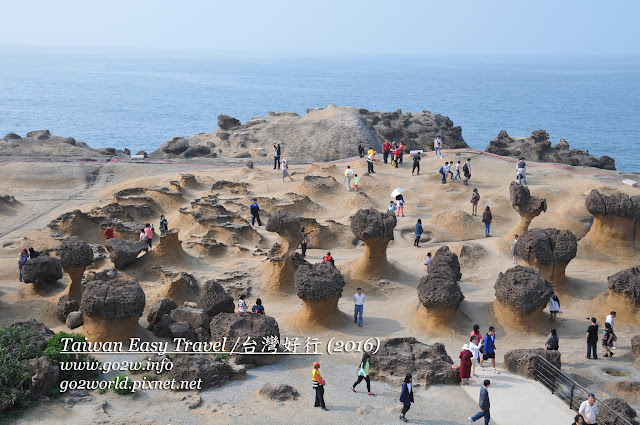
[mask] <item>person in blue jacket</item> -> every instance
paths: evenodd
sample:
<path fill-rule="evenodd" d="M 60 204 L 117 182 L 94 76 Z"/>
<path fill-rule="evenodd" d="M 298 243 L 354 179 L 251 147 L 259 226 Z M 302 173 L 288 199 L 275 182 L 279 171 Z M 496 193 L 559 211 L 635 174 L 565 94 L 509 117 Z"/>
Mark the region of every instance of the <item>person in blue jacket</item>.
<path fill-rule="evenodd" d="M 421 223 L 421 219 L 418 219 L 415 228 L 414 236 L 415 236 L 414 244 L 413 245 L 417 247 L 420 247 L 419 243 L 420 241 L 421 235 L 424 233 L 423 228 Z"/>
<path fill-rule="evenodd" d="M 399 418 L 405 422 L 407 422 L 405 415 L 408 411 L 410 409 L 411 403 L 414 403 L 414 398 L 412 388 L 412 374 L 407 374 L 402 384 L 402 388 L 400 398 L 400 400 L 403 404 L 402 412 Z"/>
<path fill-rule="evenodd" d="M 251 205 L 250 206 L 250 212 L 252 217 L 251 224 L 253 227 L 256 219 L 258 221 L 258 225 L 261 226 L 261 222 L 259 214 L 260 210 L 260 209 L 257 203 L 257 199 L 253 199 L 253 201 Z"/>
<path fill-rule="evenodd" d="M 492 371 L 497 374 L 500 372 L 496 370 L 495 355 L 495 329 L 492 325 L 490 328 L 489 326 L 489 331 L 484 339 L 483 346 L 483 356 L 480 362 L 479 369 L 484 370 L 482 366 L 483 362 L 491 358 L 492 366 Z"/>

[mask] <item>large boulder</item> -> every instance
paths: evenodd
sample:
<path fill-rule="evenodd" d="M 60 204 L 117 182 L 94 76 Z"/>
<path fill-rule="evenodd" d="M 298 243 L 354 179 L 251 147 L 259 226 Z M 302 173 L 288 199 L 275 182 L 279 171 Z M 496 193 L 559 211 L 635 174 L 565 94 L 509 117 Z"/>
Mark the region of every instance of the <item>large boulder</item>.
<path fill-rule="evenodd" d="M 235 306 L 233 297 L 227 293 L 225 289 L 216 280 L 211 280 L 204 283 L 201 293 L 201 296 L 197 304 L 206 311 L 210 318 L 212 318 L 221 313 L 233 313 Z"/>
<path fill-rule="evenodd" d="M 21 322 L 17 322 L 11 325 L 11 327 L 17 327 L 27 332 L 32 336 L 29 336 L 26 342 L 31 346 L 36 347 L 42 351 L 46 349 L 49 339 L 55 335 L 55 333 L 42 323 L 35 320 L 36 319 L 30 319 L 32 320 Z"/>
<path fill-rule="evenodd" d="M 181 137 L 173 137 L 165 142 L 160 148 L 163 153 L 171 155 L 178 155 L 186 151 L 189 147 L 189 142 L 185 138 Z"/>
<path fill-rule="evenodd" d="M 61 322 L 66 323 L 67 317 L 70 313 L 79 310 L 79 304 L 76 300 L 72 299 L 67 295 L 62 295 L 64 296 L 60 297 L 56 309 L 56 316 Z"/>
<path fill-rule="evenodd" d="M 636 424 L 635 419 L 637 415 L 636 411 L 624 400 L 620 398 L 609 398 L 602 400 L 602 403 L 621 415 L 628 421 L 632 424 Z M 619 420 L 615 422 L 612 420 L 609 421 L 605 419 L 604 421 L 598 421 L 606 425 L 615 425 L 621 423 Z"/>
<path fill-rule="evenodd" d="M 504 356 L 504 366 L 511 372 L 523 376 L 529 379 L 535 380 L 535 372 L 540 366 L 541 361 L 540 357 L 548 361 L 560 370 L 561 366 L 561 353 L 557 350 L 535 349 L 515 349 L 507 352 Z"/>
<path fill-rule="evenodd" d="M 82 278 L 86 267 L 92 264 L 93 260 L 93 250 L 89 244 L 76 236 L 72 236 L 65 239 L 57 250 L 63 269 L 70 275 L 71 281 L 68 290 L 69 297 L 78 302 L 82 299 Z"/>
<path fill-rule="evenodd" d="M 575 236 L 570 230 L 546 229 L 535 228 L 527 231 L 519 238 L 516 248 L 517 254 L 529 265 L 538 268 L 544 276 L 556 285 L 564 284 L 566 266 L 576 256 L 578 244 Z"/>
<path fill-rule="evenodd" d="M 458 308 L 464 297 L 458 283 L 459 279 L 461 279 L 460 266 L 457 255 L 451 252 L 448 246 L 442 246 L 436 252 L 429 266 L 429 274 L 421 278 L 417 287 L 419 301 L 424 309 L 420 311 L 420 315 L 427 321 L 426 325 L 430 327 L 437 324 L 444 325 L 450 324 L 454 318 Z"/>
<path fill-rule="evenodd" d="M 52 284 L 62 278 L 62 269 L 58 258 L 45 256 L 42 255 L 29 260 L 22 266 L 22 275 L 24 283 L 33 283 L 35 290 L 45 290 Z"/>
<path fill-rule="evenodd" d="M 105 247 L 109 253 L 109 257 L 117 270 L 122 270 L 137 259 L 140 252 L 147 251 L 148 249 L 148 245 L 146 239 L 141 241 L 133 242 L 135 241 L 127 241 L 117 238 L 113 238 L 106 241 Z"/>
<path fill-rule="evenodd" d="M 443 344 L 437 342 L 432 345 L 423 344 L 411 336 L 404 338 L 393 338 L 382 341 L 377 353 L 371 355 L 370 363 L 372 367 L 371 376 L 377 379 L 381 379 L 395 385 L 401 382 L 407 373 L 412 373 L 414 381 L 429 385 L 436 384 L 456 384 L 460 382 L 459 371 L 451 367 L 454 363 L 448 355 Z"/>
<path fill-rule="evenodd" d="M 510 196 L 511 204 L 514 209 L 520 216 L 520 220 L 512 230 L 505 235 L 505 239 L 511 240 L 514 234 L 522 235 L 527 231 L 532 220 L 543 212 L 547 211 L 547 204 L 546 199 L 531 196 L 529 188 L 516 182 L 512 181 L 510 184 Z"/>
<path fill-rule="evenodd" d="M 639 356 L 640 358 L 640 335 L 636 335 L 632 337 L 631 342 L 632 351 L 638 359 Z"/>
<path fill-rule="evenodd" d="M 104 281 L 96 280 L 88 283 L 82 297 L 80 309 L 83 315 L 84 331 L 88 340 L 92 342 L 115 341 L 127 340 L 137 334 L 138 320 L 142 314 L 145 306 L 145 294 L 136 280 L 118 280 Z"/>
<path fill-rule="evenodd" d="M 640 305 L 640 266 L 636 266 L 631 268 L 623 270 L 613 275 L 608 277 L 608 288 L 609 292 L 619 295 L 625 298 L 635 306 Z"/>
<path fill-rule="evenodd" d="M 228 130 L 238 126 L 242 123 L 241 122 L 235 118 L 227 115 L 218 115 L 218 127 L 223 130 Z"/>
<path fill-rule="evenodd" d="M 268 257 L 266 277 L 267 289 L 277 293 L 282 292 L 289 293 L 292 289 L 293 275 L 295 271 L 294 266 L 292 261 L 292 257 L 297 247 L 302 241 L 301 227 L 299 218 L 289 212 L 280 210 L 271 215 L 267 223 L 266 230 L 277 233 L 281 238 L 281 242 L 274 245 L 270 251 Z"/>
<path fill-rule="evenodd" d="M 276 385 L 268 383 L 262 386 L 259 391 L 260 395 L 270 400 L 274 400 L 280 402 L 286 401 L 291 399 L 296 400 L 300 395 L 298 391 L 293 387 L 289 385 L 285 384 L 278 384 Z"/>
<path fill-rule="evenodd" d="M 173 300 L 166 298 L 161 298 L 154 303 L 149 309 L 147 317 L 147 321 L 150 327 L 152 327 L 159 324 L 161 319 L 165 315 L 170 315 L 171 311 L 179 307 Z M 153 330 L 152 328 L 148 330 Z"/>
<path fill-rule="evenodd" d="M 350 217 L 350 224 L 353 234 L 365 243 L 365 252 L 363 256 L 351 264 L 351 275 L 355 278 L 364 280 L 383 277 L 392 272 L 391 266 L 388 262 L 386 253 L 389 242 L 394 240 L 394 229 L 397 223 L 397 219 L 393 211 L 389 211 L 384 213 L 372 208 L 370 209 L 360 209 L 355 214 Z"/>
<path fill-rule="evenodd" d="M 23 364 L 30 378 L 23 381 L 21 389 L 23 390 L 27 399 L 32 401 L 36 401 L 43 397 L 47 396 L 49 391 L 58 386 L 58 381 L 60 373 L 60 369 L 58 365 L 53 365 L 46 355 L 39 358 L 24 360 Z"/>
<path fill-rule="evenodd" d="M 251 313 L 221 313 L 211 319 L 210 326 L 211 335 L 214 341 L 222 341 L 225 337 L 232 348 L 237 340 L 239 345 L 235 351 L 243 354 L 234 355 L 235 362 L 241 364 L 271 364 L 275 362 L 277 356 L 259 355 L 251 355 L 252 351 L 243 344 L 248 342 L 255 353 L 275 353 L 279 346 L 280 335 L 278 323 L 273 317 Z"/>
<path fill-rule="evenodd" d="M 173 320 L 178 323 L 185 323 L 192 327 L 194 330 L 201 327 L 209 327 L 210 319 L 207 313 L 204 309 L 193 308 L 189 307 L 179 307 L 170 311 L 170 315 Z"/>
<path fill-rule="evenodd" d="M 169 377 L 177 381 L 187 381 L 192 382 L 201 380 L 201 385 L 199 389 L 203 390 L 219 386 L 232 379 L 234 372 L 233 367 L 226 361 L 216 356 L 205 354 L 193 354 L 188 355 L 179 355 L 177 359 L 173 362 L 173 367 L 169 373 Z"/>

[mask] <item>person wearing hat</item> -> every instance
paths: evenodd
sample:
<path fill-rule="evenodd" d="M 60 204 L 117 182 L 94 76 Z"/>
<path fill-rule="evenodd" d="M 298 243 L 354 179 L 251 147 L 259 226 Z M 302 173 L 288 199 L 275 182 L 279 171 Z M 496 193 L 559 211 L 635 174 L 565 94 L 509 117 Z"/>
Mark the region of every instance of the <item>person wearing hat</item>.
<path fill-rule="evenodd" d="M 459 359 L 461 360 L 460 367 L 460 371 L 461 385 L 468 385 L 471 372 L 472 361 L 473 355 L 469 348 L 469 344 L 465 344 L 462 348 L 462 351 L 460 352 Z"/>
<path fill-rule="evenodd" d="M 598 405 L 595 400 L 595 396 L 592 392 L 588 397 L 589 398 L 581 403 L 579 410 L 579 414 L 584 418 L 584 422 L 587 424 L 597 425 L 599 414 L 599 410 Z"/>
<path fill-rule="evenodd" d="M 316 394 L 314 407 L 321 407 L 324 411 L 328 410 L 325 405 L 324 398 L 324 385 L 326 384 L 321 375 L 319 371 L 320 366 L 320 362 L 317 361 L 313 363 L 313 370 L 312 375 L 313 387 L 315 390 Z"/>

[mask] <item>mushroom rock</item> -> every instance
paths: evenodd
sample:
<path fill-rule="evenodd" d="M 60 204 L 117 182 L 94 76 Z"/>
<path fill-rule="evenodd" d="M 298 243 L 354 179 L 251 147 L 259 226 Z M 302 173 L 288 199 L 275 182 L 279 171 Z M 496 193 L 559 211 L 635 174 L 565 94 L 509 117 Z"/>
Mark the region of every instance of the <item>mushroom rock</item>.
<path fill-rule="evenodd" d="M 44 291 L 50 286 L 62 278 L 62 269 L 58 258 L 41 255 L 33 259 L 29 259 L 22 267 L 22 275 L 24 283 L 33 283 L 34 289 L 39 292 Z"/>
<path fill-rule="evenodd" d="M 274 353 L 278 350 L 280 342 L 280 333 L 278 324 L 274 317 L 251 313 L 221 313 L 212 318 L 209 325 L 213 341 L 223 341 L 226 337 L 229 351 L 238 340 L 237 348 L 233 351 L 249 354 L 239 354 L 232 356 L 236 364 L 251 364 L 256 365 L 273 364 L 277 359 L 277 355 L 253 354 L 249 353 Z"/>
<path fill-rule="evenodd" d="M 125 341 L 137 334 L 138 320 L 142 314 L 145 307 L 145 295 L 140 285 L 134 280 L 114 280 L 106 281 L 96 280 L 88 283 L 82 297 L 80 309 L 83 315 L 84 331 L 89 342 Z"/>
<path fill-rule="evenodd" d="M 594 307 L 599 310 L 604 314 L 609 314 L 610 311 L 615 310 L 619 319 L 623 321 L 635 322 L 640 319 L 640 266 L 636 266 L 631 268 L 623 270 L 608 277 L 608 290 L 600 297 L 594 298 Z"/>
<path fill-rule="evenodd" d="M 159 282 L 162 286 L 160 292 L 162 297 L 169 298 L 180 304 L 181 304 L 187 301 L 196 301 L 200 295 L 200 289 L 194 276 L 185 272 L 164 269 L 160 272 L 162 277 Z"/>
<path fill-rule="evenodd" d="M 233 299 L 226 291 L 221 284 L 214 280 L 208 280 L 203 286 L 200 298 L 198 302 L 199 307 L 204 309 L 211 318 L 221 313 L 233 313 L 235 307 Z"/>
<path fill-rule="evenodd" d="M 429 266 L 429 274 L 421 278 L 417 287 L 419 301 L 422 305 L 418 310 L 417 320 L 426 323 L 427 327 L 442 325 L 450 326 L 464 297 L 458 283 L 461 278 L 460 267 L 457 255 L 451 252 L 448 246 L 443 246 L 438 249 Z"/>
<path fill-rule="evenodd" d="M 407 373 L 411 373 L 416 383 L 429 385 L 434 384 L 458 384 L 460 380 L 459 370 L 451 367 L 454 363 L 447 353 L 444 345 L 437 342 L 432 345 L 425 344 L 412 337 L 393 338 L 382 341 L 377 352 L 371 355 L 371 364 L 375 365 L 371 373 L 372 377 L 394 384 L 399 384 Z"/>
<path fill-rule="evenodd" d="M 152 258 L 157 259 L 161 258 L 165 260 L 164 263 L 169 262 L 174 262 L 185 253 L 182 247 L 182 243 L 178 237 L 178 231 L 174 230 L 170 230 L 165 233 L 160 235 L 158 241 L 150 252 Z"/>
<path fill-rule="evenodd" d="M 60 261 L 63 269 L 69 274 L 71 280 L 69 285 L 68 292 L 69 297 L 75 301 L 80 302 L 83 290 L 82 285 L 82 279 L 87 266 L 91 265 L 93 261 L 93 250 L 89 244 L 76 236 L 72 236 L 65 239 L 57 250 L 60 257 Z"/>
<path fill-rule="evenodd" d="M 529 330 L 536 330 L 542 326 L 542 311 L 547 304 L 552 292 L 552 283 L 545 278 L 537 268 L 520 266 L 518 265 L 500 274 L 494 286 L 496 298 L 494 302 L 494 314 L 503 327 L 512 327 Z"/>
<path fill-rule="evenodd" d="M 585 204 L 588 212 L 594 216 L 594 221 L 589 231 L 581 241 L 581 245 L 589 246 L 596 249 L 599 256 L 606 255 L 616 259 L 640 258 L 640 196 L 631 196 L 619 192 L 609 196 L 605 195 L 594 189 L 590 193 L 586 199 Z"/>
<path fill-rule="evenodd" d="M 296 271 L 294 276 L 296 292 L 303 304 L 291 317 L 291 324 L 299 329 L 305 329 L 323 327 L 330 327 L 338 325 L 344 322 L 347 317 L 338 309 L 338 302 L 342 294 L 342 290 L 346 284 L 344 278 L 338 269 L 329 262 L 322 262 L 311 265 L 302 265 Z"/>
<path fill-rule="evenodd" d="M 514 228 L 505 235 L 504 240 L 509 243 L 512 241 L 514 234 L 522 235 L 527 231 L 532 220 L 543 212 L 547 211 L 547 204 L 546 199 L 531 196 L 529 188 L 516 182 L 512 181 L 509 188 L 510 192 L 511 205 L 520 216 L 520 219 Z"/>
<path fill-rule="evenodd" d="M 297 247 L 302 241 L 300 221 L 294 214 L 286 211 L 278 211 L 271 215 L 267 223 L 266 230 L 280 235 L 282 239 L 281 243 L 275 243 L 268 255 L 268 267 L 266 279 L 266 287 L 274 292 L 289 292 L 293 289 L 292 284 L 295 271 L 292 257 Z"/>
<path fill-rule="evenodd" d="M 569 230 L 546 229 L 534 228 L 522 234 L 517 243 L 516 248 L 517 253 L 528 265 L 538 268 L 544 276 L 556 285 L 561 285 L 565 279 L 565 271 L 566 267 L 571 260 L 576 257 L 578 244 L 575 235 Z"/>
<path fill-rule="evenodd" d="M 198 183 L 194 175 L 192 174 L 181 174 L 180 179 L 180 186 L 182 187 L 191 188 L 198 187 Z"/>
<path fill-rule="evenodd" d="M 397 223 L 395 213 L 391 211 L 384 213 L 380 212 L 375 209 L 359 209 L 350 219 L 351 230 L 357 238 L 363 241 L 365 245 L 365 254 L 359 259 L 354 261 L 351 265 L 351 276 L 357 279 L 368 280 L 382 277 L 390 271 L 391 267 L 387 259 L 386 251 L 390 241 L 394 240 L 394 229 Z"/>
<path fill-rule="evenodd" d="M 109 257 L 117 270 L 122 270 L 137 259 L 140 252 L 149 250 L 146 238 L 144 240 L 135 242 L 122 240 L 123 239 L 113 238 L 108 240 L 107 240 L 105 244 L 107 251 L 109 251 Z"/>

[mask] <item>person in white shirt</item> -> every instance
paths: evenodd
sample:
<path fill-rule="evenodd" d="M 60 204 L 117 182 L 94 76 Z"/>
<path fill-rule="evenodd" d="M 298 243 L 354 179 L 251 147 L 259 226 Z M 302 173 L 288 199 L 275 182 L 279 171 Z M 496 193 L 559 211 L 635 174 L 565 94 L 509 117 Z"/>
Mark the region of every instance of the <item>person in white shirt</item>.
<path fill-rule="evenodd" d="M 347 168 L 345 171 L 345 181 L 347 186 L 347 190 L 349 191 L 353 190 L 351 188 L 351 180 L 353 179 L 354 175 L 354 173 L 350 166 L 347 166 Z"/>
<path fill-rule="evenodd" d="M 441 138 L 438 135 L 434 141 L 435 158 L 442 158 L 441 152 L 442 142 Z"/>
<path fill-rule="evenodd" d="M 616 341 L 617 337 L 615 336 L 614 327 L 614 320 L 616 316 L 616 312 L 615 311 L 611 311 L 610 316 L 609 314 L 606 318 L 606 323 L 610 323 L 611 327 L 611 332 L 612 330 L 613 336 L 612 343 Z M 615 349 L 616 347 L 612 345 L 610 348 Z"/>
<path fill-rule="evenodd" d="M 354 310 L 354 323 L 358 323 L 359 326 L 362 327 L 363 315 L 363 305 L 365 300 L 365 296 L 362 292 L 362 288 L 359 287 L 356 294 L 354 295 L 353 300 L 355 305 Z"/>
<path fill-rule="evenodd" d="M 517 173 L 516 178 L 519 184 L 522 184 L 523 180 L 525 185 L 526 185 L 526 164 L 524 160 L 524 158 L 520 158 L 518 162 L 517 163 Z"/>
<path fill-rule="evenodd" d="M 579 413 L 584 419 L 586 424 L 597 424 L 599 413 L 599 409 L 597 403 L 596 403 L 594 394 L 589 394 L 588 399 L 582 402 L 579 409 Z"/>
<path fill-rule="evenodd" d="M 432 254 L 429 252 L 425 261 L 424 264 L 426 267 L 426 273 L 428 276 L 429 265 L 432 260 Z"/>

